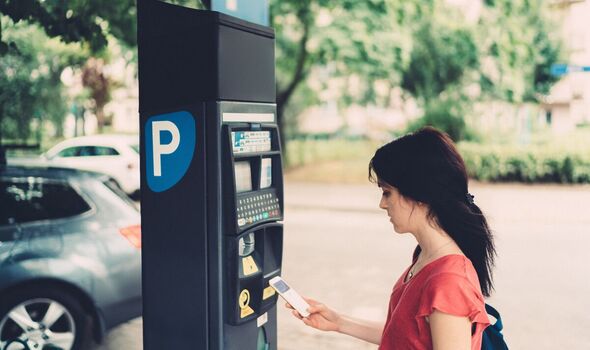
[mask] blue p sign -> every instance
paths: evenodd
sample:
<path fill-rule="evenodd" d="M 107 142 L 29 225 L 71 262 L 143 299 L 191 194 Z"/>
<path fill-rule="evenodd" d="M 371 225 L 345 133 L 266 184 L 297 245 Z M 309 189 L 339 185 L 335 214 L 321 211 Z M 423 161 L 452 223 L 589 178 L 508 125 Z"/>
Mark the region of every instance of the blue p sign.
<path fill-rule="evenodd" d="M 149 118 L 145 126 L 145 141 L 147 182 L 150 189 L 155 192 L 162 192 L 167 190 L 174 186 L 184 175 L 188 169 L 193 157 L 196 141 L 196 130 L 194 117 L 189 113 L 185 111 L 171 113 L 154 116 Z"/>

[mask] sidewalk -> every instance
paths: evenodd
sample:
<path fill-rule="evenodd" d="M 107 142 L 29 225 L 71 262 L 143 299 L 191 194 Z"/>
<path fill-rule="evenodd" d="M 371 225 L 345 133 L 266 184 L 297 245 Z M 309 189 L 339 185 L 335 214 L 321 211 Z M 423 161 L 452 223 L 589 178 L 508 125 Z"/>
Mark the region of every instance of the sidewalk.
<path fill-rule="evenodd" d="M 590 315 L 587 311 L 590 307 L 590 265 L 587 260 L 590 243 L 590 186 L 529 185 L 511 184 L 484 184 L 472 183 L 469 189 L 484 212 L 494 233 L 498 255 L 494 272 L 496 290 L 489 302 L 498 308 L 504 320 L 505 334 L 511 349 L 551 350 L 556 349 L 590 349 Z M 313 297 L 344 313 L 363 318 L 384 319 L 390 291 L 394 281 L 407 265 L 415 242 L 409 235 L 398 235 L 394 233 L 383 212 L 378 207 L 380 192 L 375 185 L 333 185 L 298 183 L 287 183 L 286 188 L 286 208 L 283 274 L 301 294 Z M 279 350 L 377 349 L 377 347 L 338 334 L 318 332 L 303 325 L 286 311 L 279 308 Z"/>
<path fill-rule="evenodd" d="M 590 186 L 579 186 L 500 184 L 484 184 L 472 183 L 469 188 L 477 203 L 485 213 L 494 232 L 498 256 L 494 272 L 496 290 L 489 302 L 499 309 L 504 321 L 506 338 L 511 349 L 557 350 L 590 350 L 590 265 L 588 261 L 590 242 Z M 362 318 L 381 320 L 385 319 L 390 292 L 394 282 L 408 265 L 415 242 L 411 236 L 395 234 L 383 211 L 378 208 L 380 190 L 371 183 L 359 185 L 321 184 L 287 182 L 285 189 L 285 224 L 283 262 L 283 277 L 301 294 L 315 298 L 344 313 Z M 279 300 L 278 314 L 279 350 L 374 350 L 378 347 L 339 334 L 322 332 L 311 329 L 292 316 Z M 109 333 L 105 343 L 95 350 L 141 350 L 141 318 L 120 326 Z"/>

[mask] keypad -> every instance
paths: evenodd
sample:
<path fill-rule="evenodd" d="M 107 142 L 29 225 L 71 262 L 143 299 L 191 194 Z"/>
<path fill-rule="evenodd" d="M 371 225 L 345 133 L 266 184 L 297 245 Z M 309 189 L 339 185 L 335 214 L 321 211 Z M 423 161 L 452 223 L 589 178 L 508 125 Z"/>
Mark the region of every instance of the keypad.
<path fill-rule="evenodd" d="M 241 227 L 254 224 L 264 220 L 281 218 L 281 210 L 278 198 L 274 192 L 268 192 L 262 193 L 258 192 L 238 197 L 237 204 L 237 216 L 238 226 Z"/>

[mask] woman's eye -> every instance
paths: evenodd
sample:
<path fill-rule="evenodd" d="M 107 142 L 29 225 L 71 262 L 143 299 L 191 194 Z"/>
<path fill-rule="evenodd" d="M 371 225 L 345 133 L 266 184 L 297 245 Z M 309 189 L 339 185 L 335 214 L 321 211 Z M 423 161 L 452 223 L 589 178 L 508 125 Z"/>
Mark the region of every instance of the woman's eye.
<path fill-rule="evenodd" d="M 382 194 L 382 196 L 387 197 L 390 195 L 390 192 L 386 191 L 383 191 Z"/>

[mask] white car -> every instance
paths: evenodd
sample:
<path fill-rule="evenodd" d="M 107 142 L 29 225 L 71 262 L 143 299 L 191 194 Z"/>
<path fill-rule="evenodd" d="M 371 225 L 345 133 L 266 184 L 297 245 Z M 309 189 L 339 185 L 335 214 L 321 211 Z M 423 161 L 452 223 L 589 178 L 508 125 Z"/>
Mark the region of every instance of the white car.
<path fill-rule="evenodd" d="M 123 191 L 132 196 L 139 194 L 140 182 L 139 135 L 112 135 L 104 135 L 84 136 L 65 140 L 57 144 L 42 155 L 47 165 L 73 168 L 107 174 L 116 182 Z"/>

